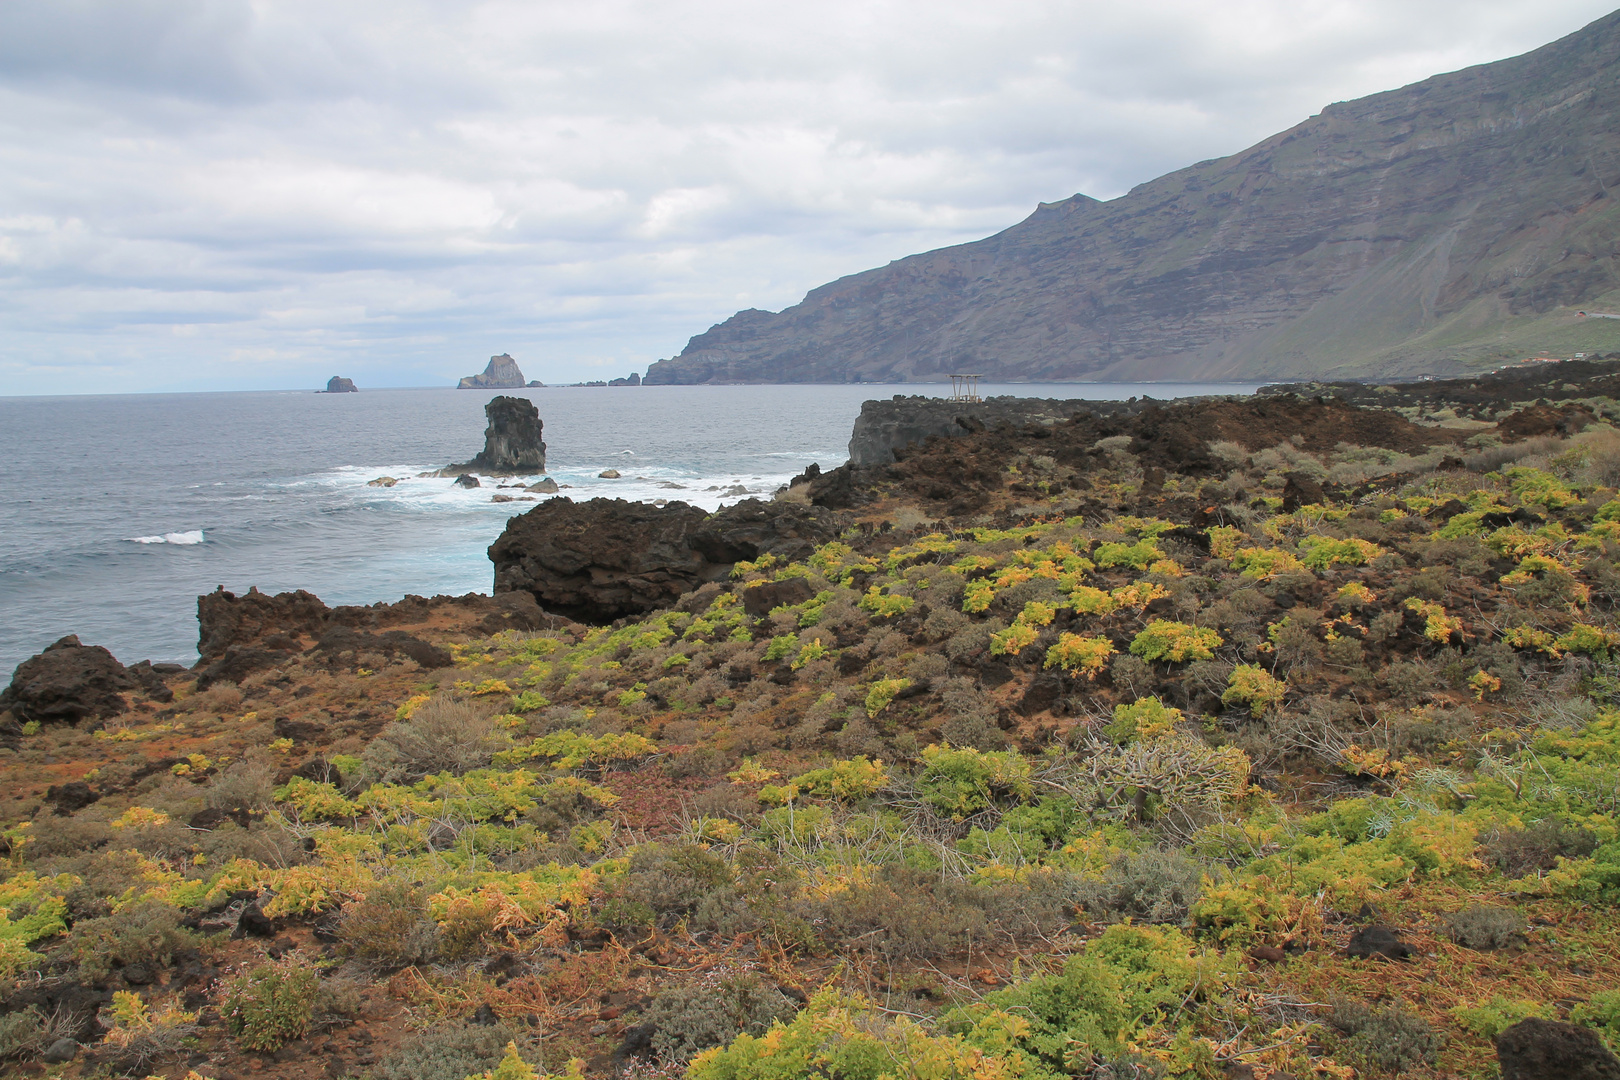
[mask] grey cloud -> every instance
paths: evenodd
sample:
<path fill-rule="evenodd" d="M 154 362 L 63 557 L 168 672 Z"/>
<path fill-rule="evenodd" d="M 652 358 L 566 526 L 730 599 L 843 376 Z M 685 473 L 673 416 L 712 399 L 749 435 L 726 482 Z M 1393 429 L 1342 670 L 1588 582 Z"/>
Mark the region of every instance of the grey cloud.
<path fill-rule="evenodd" d="M 552 381 L 639 369 L 742 306 L 784 307 L 821 282 L 927 248 L 982 236 L 1076 190 L 1107 199 L 1174 167 L 1236 151 L 1337 101 L 1538 46 L 1605 13 L 1585 0 L 1302 4 L 1273 0 L 1203 3 L 831 3 L 778 10 L 737 2 L 482 3 L 279 0 L 13 0 L 0 6 L 0 393 L 71 391 L 86 381 L 105 388 L 314 385 L 338 368 L 376 384 L 435 382 L 494 352 L 511 351 L 532 375 Z"/>

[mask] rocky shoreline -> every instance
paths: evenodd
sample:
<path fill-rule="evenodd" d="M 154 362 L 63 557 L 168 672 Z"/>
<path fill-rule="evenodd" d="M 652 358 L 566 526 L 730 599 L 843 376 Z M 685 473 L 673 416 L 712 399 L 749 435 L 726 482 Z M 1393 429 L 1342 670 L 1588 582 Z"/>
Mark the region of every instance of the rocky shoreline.
<path fill-rule="evenodd" d="M 1036 1078 L 1128 1068 L 1181 1076 L 1509 1075 L 1541 1079 L 1612 1068 L 1620 961 L 1602 946 L 1620 932 L 1612 768 L 1620 753 L 1612 667 L 1620 642 L 1620 410 L 1597 368 L 1487 384 L 1365 390 L 1394 408 L 1362 407 L 1353 388 L 1170 402 L 868 402 L 859 459 L 725 509 L 557 498 L 512 519 L 490 549 L 495 593 L 332 608 L 307 592 L 202 595 L 196 666 L 133 664 L 69 636 L 23 664 L 0 698 L 0 1055 L 32 1074 L 372 1078 L 564 1074 L 753 1079 L 759 1047 L 848 1046 L 890 1067 L 909 1058 Z M 1062 1062 L 1024 1028 L 997 1017 L 1034 1016 L 1062 1036 Z"/>

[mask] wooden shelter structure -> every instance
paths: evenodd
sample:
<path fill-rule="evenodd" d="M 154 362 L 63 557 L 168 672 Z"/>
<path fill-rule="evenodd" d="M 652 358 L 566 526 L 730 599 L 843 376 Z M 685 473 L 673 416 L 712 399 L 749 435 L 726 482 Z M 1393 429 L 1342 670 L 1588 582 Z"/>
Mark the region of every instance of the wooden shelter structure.
<path fill-rule="evenodd" d="M 952 383 L 952 392 L 950 400 L 955 401 L 977 403 L 983 400 L 978 391 L 978 379 L 983 378 L 981 374 L 954 373 L 949 376 Z"/>

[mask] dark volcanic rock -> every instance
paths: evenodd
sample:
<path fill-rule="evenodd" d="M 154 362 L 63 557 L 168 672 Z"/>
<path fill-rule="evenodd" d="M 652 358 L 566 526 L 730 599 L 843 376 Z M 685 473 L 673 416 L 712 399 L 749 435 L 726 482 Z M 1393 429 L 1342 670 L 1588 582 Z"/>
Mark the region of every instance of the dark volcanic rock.
<path fill-rule="evenodd" d="M 601 497 L 580 503 L 559 496 L 514 519 L 488 551 L 495 568 L 494 587 L 497 595 L 517 591 L 531 593 L 544 609 L 598 624 L 664 607 L 705 582 L 722 579 L 738 560 L 753 560 L 770 551 L 794 559 L 836 535 L 837 525 L 829 511 L 803 505 L 746 500 L 712 515 L 678 500 L 662 507 Z"/>
<path fill-rule="evenodd" d="M 469 474 L 464 473 L 455 478 L 454 485 L 462 488 L 473 489 L 481 487 L 481 482 L 475 477 Z"/>
<path fill-rule="evenodd" d="M 7 708 L 22 721 L 61 722 L 73 723 L 87 717 L 105 719 L 122 711 L 125 706 L 119 692 L 137 689 L 138 682 L 104 647 L 83 645 L 76 636 L 70 635 L 59 640 L 42 652 L 19 665 L 9 686 L 0 693 L 0 708 Z"/>
<path fill-rule="evenodd" d="M 462 378 L 458 385 L 458 389 L 490 389 L 521 388 L 525 386 L 525 380 L 513 357 L 505 354 L 490 357 L 489 363 L 481 374 Z"/>
<path fill-rule="evenodd" d="M 1561 408 L 1544 405 L 1532 405 L 1500 418 L 1497 431 L 1503 442 L 1509 443 L 1540 436 L 1566 437 L 1578 433 L 1597 419 L 1591 409 L 1583 405 L 1572 404 Z"/>
<path fill-rule="evenodd" d="M 1388 927 L 1380 926 L 1369 926 L 1358 930 L 1351 938 L 1345 950 L 1348 956 L 1360 958 L 1371 958 L 1375 956 L 1391 960 L 1407 960 L 1415 954 L 1415 950 L 1409 945 L 1401 941 L 1397 933 Z"/>
<path fill-rule="evenodd" d="M 295 640 L 301 637 L 318 637 L 332 610 L 318 598 L 305 590 L 269 595 L 253 587 L 240 596 L 220 588 L 198 597 L 197 613 L 199 628 L 198 652 L 203 661 L 210 661 L 222 656 L 229 647 L 259 641 L 267 635 L 280 635 L 287 640 L 288 650 L 300 647 Z"/>
<path fill-rule="evenodd" d="M 374 653 L 392 657 L 398 654 L 407 656 L 425 670 L 450 667 L 454 659 L 448 652 L 402 631 L 392 630 L 379 635 L 361 632 L 342 626 L 335 626 L 325 631 L 311 651 L 334 657 L 348 656 L 351 661 L 360 653 Z"/>
<path fill-rule="evenodd" d="M 752 561 L 771 552 L 784 562 L 807 557 L 815 547 L 835 537 L 837 530 L 833 516 L 826 510 L 753 499 L 745 499 L 715 513 L 693 534 L 692 545 L 708 562 L 728 566 L 738 561 Z"/>
<path fill-rule="evenodd" d="M 544 614 L 528 593 L 495 596 L 476 594 L 432 597 L 408 596 L 395 603 L 329 608 L 314 595 L 301 590 L 271 596 L 253 588 L 241 596 L 221 590 L 199 597 L 198 689 L 223 681 L 239 682 L 246 676 L 283 665 L 295 655 L 305 651 L 329 667 L 356 666 L 361 654 L 380 654 L 387 657 L 407 656 L 426 669 L 449 666 L 451 658 L 441 649 L 411 633 L 390 627 L 447 620 L 465 629 L 491 634 L 506 630 L 533 630 L 556 622 Z"/>
<path fill-rule="evenodd" d="M 1566 1023 L 1542 1019 L 1526 1019 L 1504 1030 L 1495 1039 L 1502 1080 L 1620 1080 L 1620 1061 L 1604 1044 L 1600 1037 L 1589 1029 Z"/>
<path fill-rule="evenodd" d="M 40 1059 L 42 1063 L 49 1065 L 63 1064 L 71 1061 L 79 1054 L 80 1044 L 70 1038 L 62 1037 L 52 1042 L 50 1046 L 43 1052 Z"/>
<path fill-rule="evenodd" d="M 58 815 L 69 815 L 99 800 L 99 796 L 84 781 L 72 781 L 58 785 L 49 786 L 43 800 L 54 807 Z"/>
<path fill-rule="evenodd" d="M 544 472 L 546 445 L 542 439 L 543 425 L 537 406 L 525 397 L 497 396 L 484 406 L 487 420 L 484 449 L 468 463 L 448 466 L 443 472 L 473 472 L 491 475 L 526 475 Z"/>
<path fill-rule="evenodd" d="M 270 649 L 251 646 L 232 646 L 199 671 L 196 684 L 198 690 L 205 690 L 219 682 L 239 683 L 252 674 L 272 669 L 288 662 L 294 654 L 289 650 Z"/>
<path fill-rule="evenodd" d="M 913 396 L 895 395 L 891 400 L 866 400 L 854 425 L 849 445 L 850 463 L 858 465 L 885 464 L 895 461 L 893 451 L 932 436 L 957 437 L 1003 424 L 1025 426 L 1031 423 L 1050 425 L 1068 417 L 1081 406 L 1070 401 L 1012 398 L 996 398 L 976 403 Z"/>
<path fill-rule="evenodd" d="M 330 379 L 324 393 L 340 393 L 357 392 L 357 388 L 351 379 L 335 376 Z"/>
<path fill-rule="evenodd" d="M 1327 499 L 1321 484 L 1306 474 L 1295 472 L 1285 474 L 1285 485 L 1282 495 L 1282 512 L 1291 513 L 1307 505 L 1323 504 Z"/>
<path fill-rule="evenodd" d="M 805 578 L 789 578 L 783 581 L 769 582 L 748 588 L 742 593 L 744 612 L 753 617 L 760 617 L 779 607 L 801 604 L 814 597 L 814 590 Z"/>
<path fill-rule="evenodd" d="M 234 941 L 248 937 L 273 938 L 277 930 L 276 921 L 266 915 L 259 900 L 255 900 L 242 911 L 231 937 Z"/>
<path fill-rule="evenodd" d="M 641 503 L 599 498 L 580 503 L 559 496 L 508 522 L 506 529 L 488 551 L 495 566 L 494 588 L 497 593 L 521 590 L 532 593 L 543 608 L 590 621 L 602 622 L 663 607 L 704 580 L 705 560 L 690 547 L 691 536 L 709 517 L 703 510 L 678 501 L 660 508 Z"/>
<path fill-rule="evenodd" d="M 126 669 L 150 698 L 161 703 L 171 702 L 174 696 L 173 692 L 167 685 L 160 670 L 149 661 L 144 660 Z M 165 668 L 178 668 L 178 665 L 164 665 Z"/>

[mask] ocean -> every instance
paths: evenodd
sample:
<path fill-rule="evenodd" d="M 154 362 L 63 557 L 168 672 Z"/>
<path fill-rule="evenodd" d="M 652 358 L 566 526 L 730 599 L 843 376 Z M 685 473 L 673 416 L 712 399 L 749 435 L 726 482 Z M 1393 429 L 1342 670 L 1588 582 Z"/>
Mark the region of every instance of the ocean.
<path fill-rule="evenodd" d="M 472 490 L 418 474 L 470 459 L 483 446 L 484 405 L 495 392 L 436 389 L 365 390 L 358 393 L 260 392 L 0 398 L 0 686 L 18 663 L 67 633 L 107 647 L 122 661 L 196 661 L 195 597 L 220 585 L 231 591 L 308 589 L 330 605 L 393 601 L 405 596 L 489 592 L 493 573 L 485 552 L 512 515 L 531 509 L 528 503 L 494 503 L 500 480 Z M 862 400 L 899 393 L 943 394 L 934 386 L 781 386 L 542 388 L 514 391 L 535 400 L 545 426 L 548 472 L 571 498 L 680 499 L 710 510 L 752 495 L 765 498 L 814 461 L 827 470 L 847 460 L 847 443 Z M 983 387 L 983 393 L 1094 400 L 1252 392 L 1256 384 L 1021 384 Z M 392 488 L 367 486 L 382 475 L 400 479 Z M 621 472 L 621 480 L 597 478 L 607 468 Z"/>

